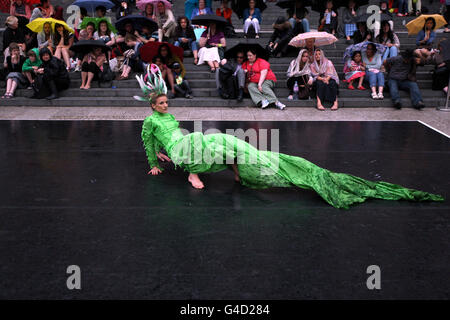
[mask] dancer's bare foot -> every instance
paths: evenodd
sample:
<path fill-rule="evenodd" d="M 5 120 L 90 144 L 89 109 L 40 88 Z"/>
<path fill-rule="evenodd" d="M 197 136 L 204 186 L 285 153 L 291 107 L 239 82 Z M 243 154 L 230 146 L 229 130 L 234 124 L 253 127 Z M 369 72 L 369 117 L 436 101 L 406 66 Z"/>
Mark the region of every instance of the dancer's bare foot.
<path fill-rule="evenodd" d="M 204 184 L 203 183 L 200 179 L 198 175 L 199 174 L 191 174 L 193 173 L 189 174 L 188 180 L 192 185 L 194 188 L 198 189 L 202 189 L 204 188 Z"/>

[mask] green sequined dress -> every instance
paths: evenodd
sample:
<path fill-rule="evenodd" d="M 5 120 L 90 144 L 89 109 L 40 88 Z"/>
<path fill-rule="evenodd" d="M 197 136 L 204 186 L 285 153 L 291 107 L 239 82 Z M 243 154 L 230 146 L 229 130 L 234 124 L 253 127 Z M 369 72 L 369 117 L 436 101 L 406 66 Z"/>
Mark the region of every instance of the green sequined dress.
<path fill-rule="evenodd" d="M 369 198 L 376 198 L 389 200 L 440 201 L 445 200 L 442 196 L 407 188 L 387 182 L 373 182 L 348 174 L 331 172 L 316 165 L 302 158 L 274 152 L 258 150 L 250 144 L 232 135 L 217 133 L 204 135 L 200 132 L 195 132 L 184 135 L 179 128 L 179 124 L 171 114 L 155 112 L 144 120 L 141 135 L 150 167 L 159 167 L 156 152 L 165 149 L 169 157 L 175 165 L 191 173 L 216 172 L 229 168 L 230 164 L 237 163 L 241 182 L 244 185 L 252 188 L 291 187 L 295 186 L 316 191 L 323 199 L 334 207 L 348 209 L 351 204 L 360 203 Z"/>

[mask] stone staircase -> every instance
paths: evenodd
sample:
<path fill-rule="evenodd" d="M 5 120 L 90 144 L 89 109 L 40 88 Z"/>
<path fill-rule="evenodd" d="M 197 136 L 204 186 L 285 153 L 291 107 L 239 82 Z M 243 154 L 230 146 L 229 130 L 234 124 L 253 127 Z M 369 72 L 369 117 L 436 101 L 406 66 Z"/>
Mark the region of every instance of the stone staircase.
<path fill-rule="evenodd" d="M 141 94 L 137 83 L 134 79 L 118 81 L 113 81 L 112 88 L 98 88 L 98 84 L 94 81 L 90 90 L 79 90 L 81 84 L 80 73 L 70 73 L 72 81 L 70 89 L 60 93 L 60 98 L 53 101 L 29 99 L 32 94 L 32 90 L 25 89 L 17 90 L 15 99 L 0 100 L 0 105 L 15 106 L 115 106 L 120 107 L 145 106 L 145 103 L 134 100 L 132 96 Z M 187 72 L 187 78 L 191 85 L 195 98 L 191 100 L 182 98 L 170 99 L 170 106 L 189 107 L 233 107 L 254 106 L 249 98 L 240 103 L 235 100 L 224 100 L 217 96 L 214 76 L 206 65 L 200 66 L 193 65 L 193 58 L 183 58 Z M 368 107 L 391 107 L 390 94 L 386 92 L 384 100 L 371 100 L 369 91 L 351 91 L 346 88 L 346 84 L 340 83 L 339 99 L 341 107 L 361 108 Z M 286 72 L 292 57 L 270 59 L 271 67 L 277 76 L 276 93 L 281 101 L 290 107 L 309 107 L 314 106 L 316 100 L 287 101 L 288 91 L 286 84 Z M 261 39 L 249 39 L 237 38 L 227 39 L 227 47 L 230 48 L 240 42 L 255 42 L 265 46 L 270 36 L 273 22 L 278 16 L 285 14 L 284 10 L 276 7 L 274 3 L 268 3 L 268 7 L 263 14 Z M 441 92 L 431 90 L 431 76 L 432 66 L 426 66 L 418 69 L 418 83 L 423 95 L 425 104 L 430 108 L 444 103 L 445 97 Z M 344 39 L 340 39 L 336 44 L 323 48 L 328 58 L 332 60 L 341 78 L 343 66 L 342 56 L 347 45 Z M 404 19 L 395 17 L 395 28 L 400 40 L 402 49 L 415 48 L 415 37 L 409 37 L 403 24 Z M 178 16 L 184 14 L 184 1 L 174 0 L 174 14 Z M 233 14 L 233 24 L 242 38 L 242 21 Z M 311 29 L 317 28 L 318 13 L 311 11 L 310 17 Z M 412 107 L 407 93 L 402 92 L 403 102 L 404 107 Z M 448 34 L 438 33 L 438 40 Z M 214 10 L 218 3 L 213 1 Z"/>

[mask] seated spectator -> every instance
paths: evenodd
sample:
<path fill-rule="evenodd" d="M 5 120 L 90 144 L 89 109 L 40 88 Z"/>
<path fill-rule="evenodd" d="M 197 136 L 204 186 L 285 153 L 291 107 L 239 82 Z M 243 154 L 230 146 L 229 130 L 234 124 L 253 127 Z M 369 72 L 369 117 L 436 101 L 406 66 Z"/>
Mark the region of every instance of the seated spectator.
<path fill-rule="evenodd" d="M 245 60 L 245 52 L 237 52 L 236 59 L 223 59 L 220 64 L 219 75 L 217 79 L 216 78 L 217 83 L 216 84 L 218 88 L 219 94 L 223 99 L 234 99 L 236 98 L 238 102 L 242 101 L 244 96 L 245 84 L 246 76 L 242 66 Z"/>
<path fill-rule="evenodd" d="M 308 9 L 305 7 L 305 3 L 301 0 L 297 0 L 295 3 L 293 8 L 287 10 L 287 13 L 289 17 L 289 21 L 291 24 L 293 30 L 296 30 L 298 25 L 301 24 L 303 32 L 309 32 L 310 30 L 310 26 L 309 21 L 307 17 L 309 13 Z M 294 36 L 301 32 L 298 32 L 298 33 L 294 32 Z"/>
<path fill-rule="evenodd" d="M 36 72 L 37 76 L 35 80 L 33 88 L 36 91 L 32 98 L 39 98 L 54 99 L 58 98 L 58 92 L 69 88 L 70 82 L 69 74 L 63 61 L 53 56 L 48 48 L 42 48 L 39 52 L 42 63 L 41 67 Z"/>
<path fill-rule="evenodd" d="M 416 40 L 416 44 L 418 48 L 423 48 L 429 50 L 431 50 L 433 46 L 434 41 L 436 37 L 436 34 L 434 30 L 436 26 L 436 22 L 434 18 L 430 17 L 425 20 L 425 21 L 423 29 L 418 34 Z"/>
<path fill-rule="evenodd" d="M 358 30 L 354 32 L 353 39 L 354 44 L 355 44 L 367 41 L 373 41 L 374 37 L 372 31 L 368 30 L 367 25 L 365 22 L 359 22 L 361 23 L 357 23 Z"/>
<path fill-rule="evenodd" d="M 161 72 L 162 76 L 162 77 L 167 85 L 168 89 L 170 89 L 170 92 L 168 96 L 170 98 L 174 98 L 176 95 L 175 86 L 174 75 L 171 70 L 168 66 L 164 64 L 163 59 L 161 56 L 155 55 L 151 62 L 158 66 Z"/>
<path fill-rule="evenodd" d="M 94 47 L 91 52 L 85 55 L 82 61 L 81 74 L 82 83 L 79 89 L 83 89 L 87 90 L 90 89 L 91 84 L 92 80 L 98 78 L 98 77 L 102 70 L 103 64 L 107 61 L 106 56 L 102 51 L 101 47 Z"/>
<path fill-rule="evenodd" d="M 193 98 L 192 91 L 188 82 L 185 78 L 184 72 L 183 72 L 181 68 L 181 64 L 177 62 L 174 62 L 170 67 L 170 69 L 173 75 L 174 81 L 175 97 L 179 96 L 184 98 L 191 99 Z"/>
<path fill-rule="evenodd" d="M 6 63 L 6 58 L 9 54 L 9 45 L 14 42 L 19 46 L 21 56 L 26 49 L 25 38 L 22 30 L 18 28 L 18 18 L 14 16 L 9 16 L 6 20 L 5 25 L 6 23 L 6 28 L 3 34 L 3 46 L 4 54 L 5 60 L 4 58 L 4 63 Z"/>
<path fill-rule="evenodd" d="M 243 13 L 244 27 L 244 38 L 246 38 L 248 34 L 250 26 L 251 27 L 252 27 L 254 31 L 255 35 L 255 38 L 259 38 L 260 29 L 260 25 L 262 21 L 261 13 L 259 8 L 256 8 L 256 1 L 254 0 L 249 0 L 249 7 L 245 9 L 244 9 Z"/>
<path fill-rule="evenodd" d="M 94 35 L 96 31 L 94 22 L 88 22 L 86 25 L 85 29 L 80 30 L 78 40 L 94 40 Z"/>
<path fill-rule="evenodd" d="M 169 45 L 168 45 L 164 43 L 159 46 L 157 55 L 161 57 L 163 61 L 163 65 L 164 64 L 170 68 L 174 63 L 178 63 L 180 66 L 182 72 L 182 76 L 184 77 L 186 72 L 184 66 L 182 62 L 178 56 L 174 55 L 170 49 Z"/>
<path fill-rule="evenodd" d="M 116 20 L 118 20 L 121 18 L 132 14 L 132 9 L 128 2 L 129 1 L 121 0 L 120 5 L 117 9 L 116 12 Z"/>
<path fill-rule="evenodd" d="M 206 61 L 210 67 L 211 72 L 215 72 L 219 67 L 219 63 L 221 60 L 221 54 L 219 53 L 219 49 L 223 52 L 226 42 L 223 32 L 218 30 L 215 23 L 211 23 L 206 31 L 204 31 L 199 41 L 199 46 L 200 48 L 198 53 L 199 59 L 198 65 L 202 65 Z"/>
<path fill-rule="evenodd" d="M 6 59 L 6 65 L 4 66 L 7 74 L 6 79 L 6 89 L 5 93 L 2 97 L 3 99 L 8 98 L 12 98 L 16 89 L 19 88 L 25 88 L 28 86 L 28 82 L 27 78 L 23 75 L 22 71 L 22 67 L 26 59 L 24 56 L 20 55 L 20 50 L 19 45 L 13 42 L 9 44 L 9 49 L 10 55 Z"/>
<path fill-rule="evenodd" d="M 101 20 L 98 24 L 98 30 L 94 32 L 93 36 L 94 40 L 102 40 L 107 46 L 111 47 L 115 45 L 115 34 L 110 30 L 109 29 L 108 22 L 105 20 Z"/>
<path fill-rule="evenodd" d="M 326 3 L 326 8 L 325 12 L 321 14 L 320 22 L 319 31 L 324 31 L 332 34 L 335 35 L 337 30 L 338 22 L 337 13 L 335 12 L 333 7 L 334 5 L 332 0 L 327 0 Z"/>
<path fill-rule="evenodd" d="M 105 18 L 106 14 L 106 10 L 107 11 L 105 6 L 100 5 L 95 8 L 96 17 L 99 18 Z"/>
<path fill-rule="evenodd" d="M 205 0 L 199 0 L 198 3 L 198 8 L 194 8 L 191 15 L 191 20 L 195 17 L 199 15 L 213 14 L 211 8 L 206 6 L 206 4 Z"/>
<path fill-rule="evenodd" d="M 164 2 L 158 2 L 157 7 L 157 11 L 155 14 L 155 20 L 158 25 L 158 36 L 159 42 L 167 41 L 172 38 L 176 27 L 176 22 L 173 14 L 171 9 L 165 7 Z"/>
<path fill-rule="evenodd" d="M 362 56 L 365 66 L 366 78 L 368 79 L 372 94 L 371 95 L 372 99 L 384 99 L 383 93 L 385 82 L 384 75 L 381 69 L 383 62 L 381 54 L 377 52 L 376 46 L 372 43 L 369 43 L 365 52 L 362 52 Z M 377 84 L 378 86 L 378 95 L 377 92 Z"/>
<path fill-rule="evenodd" d="M 357 12 L 356 4 L 355 0 L 349 0 L 348 5 L 348 7 L 343 8 L 342 17 L 345 28 L 345 34 L 347 42 L 348 43 L 350 42 L 352 37 L 357 29 L 357 22 L 356 24 Z"/>
<path fill-rule="evenodd" d="M 450 61 L 444 61 L 443 54 L 443 49 L 440 42 L 438 45 L 438 52 L 434 54 L 432 63 L 436 66 L 433 72 L 432 81 L 432 90 L 443 90 L 446 95 L 448 90 L 448 85 L 450 73 Z M 442 42 L 447 40 L 441 40 Z"/>
<path fill-rule="evenodd" d="M 255 104 L 255 105 L 264 109 L 272 105 L 282 110 L 287 107 L 278 100 L 273 90 L 275 86 L 276 79 L 275 75 L 270 68 L 270 63 L 261 58 L 258 58 L 255 50 L 251 49 L 247 51 L 247 61 L 243 63 L 242 68 L 246 73 L 248 85 L 248 90 L 252 100 Z"/>
<path fill-rule="evenodd" d="M 31 16 L 29 21 L 31 22 L 37 18 L 43 18 L 43 11 L 42 7 L 38 6 L 36 6 L 32 11 Z"/>
<path fill-rule="evenodd" d="M 81 7 L 79 11 L 79 17 L 78 17 L 75 19 L 74 24 L 75 35 L 78 40 L 79 36 L 79 30 L 80 32 L 79 26 L 80 26 L 82 22 L 85 17 L 89 17 L 88 13 L 87 12 L 86 8 Z"/>
<path fill-rule="evenodd" d="M 53 16 L 55 13 L 54 7 L 51 5 L 50 0 L 41 0 L 40 5 L 41 10 L 43 18 L 48 18 L 53 17 Z"/>
<path fill-rule="evenodd" d="M 425 107 L 421 93 L 416 81 L 416 71 L 417 65 L 423 63 L 420 58 L 417 57 L 412 49 L 408 49 L 403 51 L 402 51 L 400 55 L 387 59 L 384 63 L 385 68 L 388 73 L 389 78 L 388 83 L 392 100 L 395 108 L 400 110 L 402 106 L 398 89 L 409 91 L 414 108 L 421 109 Z M 430 51 L 427 55 L 433 55 Z"/>
<path fill-rule="evenodd" d="M 28 22 L 31 16 L 31 10 L 29 5 L 23 0 L 13 0 L 11 1 L 10 10 L 10 15 L 12 16 L 21 17 L 25 18 Z"/>
<path fill-rule="evenodd" d="M 148 18 L 150 19 L 154 19 L 154 8 L 152 4 L 151 3 L 147 3 L 145 7 L 145 9 L 142 13 L 143 16 Z"/>
<path fill-rule="evenodd" d="M 306 49 L 308 53 L 309 59 L 310 64 L 312 64 L 314 62 L 315 56 L 315 52 L 317 48 L 315 45 L 315 40 L 314 38 L 310 38 L 305 40 L 305 47 L 300 49 Z"/>
<path fill-rule="evenodd" d="M 309 56 L 307 49 L 301 49 L 296 59 L 292 60 L 287 71 L 287 85 L 289 92 L 288 100 L 294 100 L 294 87 L 296 83 L 299 89 L 295 98 L 300 99 L 309 99 L 309 86 L 312 86 L 313 82 L 313 78 L 311 74 Z"/>
<path fill-rule="evenodd" d="M 37 34 L 38 47 L 39 51 L 42 48 L 47 47 L 52 53 L 54 52 L 53 37 L 54 37 L 51 24 L 49 22 L 45 22 L 43 26 L 43 30 Z"/>
<path fill-rule="evenodd" d="M 287 21 L 285 17 L 279 16 L 273 26 L 274 31 L 271 36 L 268 44 L 266 48 L 272 56 L 279 57 L 286 55 L 288 48 L 289 41 L 292 39 L 292 29 L 291 24 Z"/>
<path fill-rule="evenodd" d="M 220 16 L 227 20 L 229 24 L 232 24 L 232 19 L 231 21 L 232 13 L 232 8 L 231 10 L 228 6 L 228 0 L 223 0 L 221 1 L 221 5 L 220 7 L 216 9 L 216 15 L 219 16 Z"/>
<path fill-rule="evenodd" d="M 152 33 L 148 26 L 142 26 L 140 34 L 138 31 L 135 31 L 134 35 L 138 38 L 138 40 L 144 44 L 151 42 L 158 41 L 158 32 L 154 32 Z"/>
<path fill-rule="evenodd" d="M 129 73 L 133 70 L 137 72 L 144 70 L 144 65 L 140 57 L 140 52 L 139 50 L 143 44 L 143 43 L 138 40 L 137 37 L 131 34 L 127 34 L 125 37 L 125 44 L 129 49 L 124 52 L 125 60 L 124 59 L 123 71 L 121 75 L 116 80 L 124 80 L 129 78 Z"/>
<path fill-rule="evenodd" d="M 332 62 L 326 58 L 322 50 L 317 48 L 314 55 L 314 61 L 310 67 L 316 89 L 317 107 L 318 110 L 325 110 L 322 103 L 326 101 L 333 103 L 331 110 L 338 110 L 338 97 L 337 99 L 338 92 L 339 78 Z"/>
<path fill-rule="evenodd" d="M 174 36 L 175 40 L 174 45 L 181 47 L 185 50 L 191 50 L 193 54 L 194 58 L 194 64 L 198 64 L 198 49 L 197 40 L 194 31 L 193 27 L 191 26 L 188 17 L 183 16 L 178 19 L 178 24 L 175 30 L 175 34 Z"/>
<path fill-rule="evenodd" d="M 63 25 L 56 23 L 55 26 L 55 31 L 53 41 L 55 47 L 55 51 L 54 56 L 59 59 L 63 59 L 66 64 L 67 70 L 70 70 L 71 66 L 70 61 L 70 56 L 69 49 L 72 45 L 74 40 L 73 38 L 73 34 L 69 33 L 69 31 L 65 29 Z"/>
<path fill-rule="evenodd" d="M 391 29 L 391 27 L 388 21 L 383 21 L 381 24 L 382 31 L 381 32 L 376 38 L 377 42 L 382 44 L 386 46 L 387 47 L 383 55 L 383 62 L 388 58 L 397 56 L 400 46 L 400 42 L 398 37 Z"/>
<path fill-rule="evenodd" d="M 32 85 L 33 85 L 35 77 L 36 77 L 36 72 L 40 67 L 42 64 L 42 62 L 39 57 L 39 48 L 35 48 L 30 50 L 27 52 L 28 59 L 26 59 L 22 67 L 22 71 L 28 80 L 28 82 Z"/>
<path fill-rule="evenodd" d="M 361 90 L 365 90 L 363 83 L 365 75 L 365 70 L 366 70 L 364 62 L 362 60 L 362 55 L 360 51 L 353 51 L 352 58 L 347 61 L 344 66 L 345 80 L 349 84 L 348 87 L 349 90 L 355 90 L 353 83 L 354 80 L 359 79 L 359 83 L 357 89 Z"/>

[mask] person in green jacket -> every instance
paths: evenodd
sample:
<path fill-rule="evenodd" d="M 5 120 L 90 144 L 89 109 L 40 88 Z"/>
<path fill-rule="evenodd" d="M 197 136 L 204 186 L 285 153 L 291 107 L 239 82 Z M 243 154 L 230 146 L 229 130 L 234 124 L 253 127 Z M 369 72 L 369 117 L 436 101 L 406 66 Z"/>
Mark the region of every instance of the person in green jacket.
<path fill-rule="evenodd" d="M 39 56 L 39 49 L 37 48 L 33 48 L 27 52 L 28 60 L 27 58 L 22 67 L 22 71 L 27 78 L 31 85 L 32 84 L 33 84 L 35 76 L 36 75 L 35 70 L 39 69 L 42 63 Z"/>

